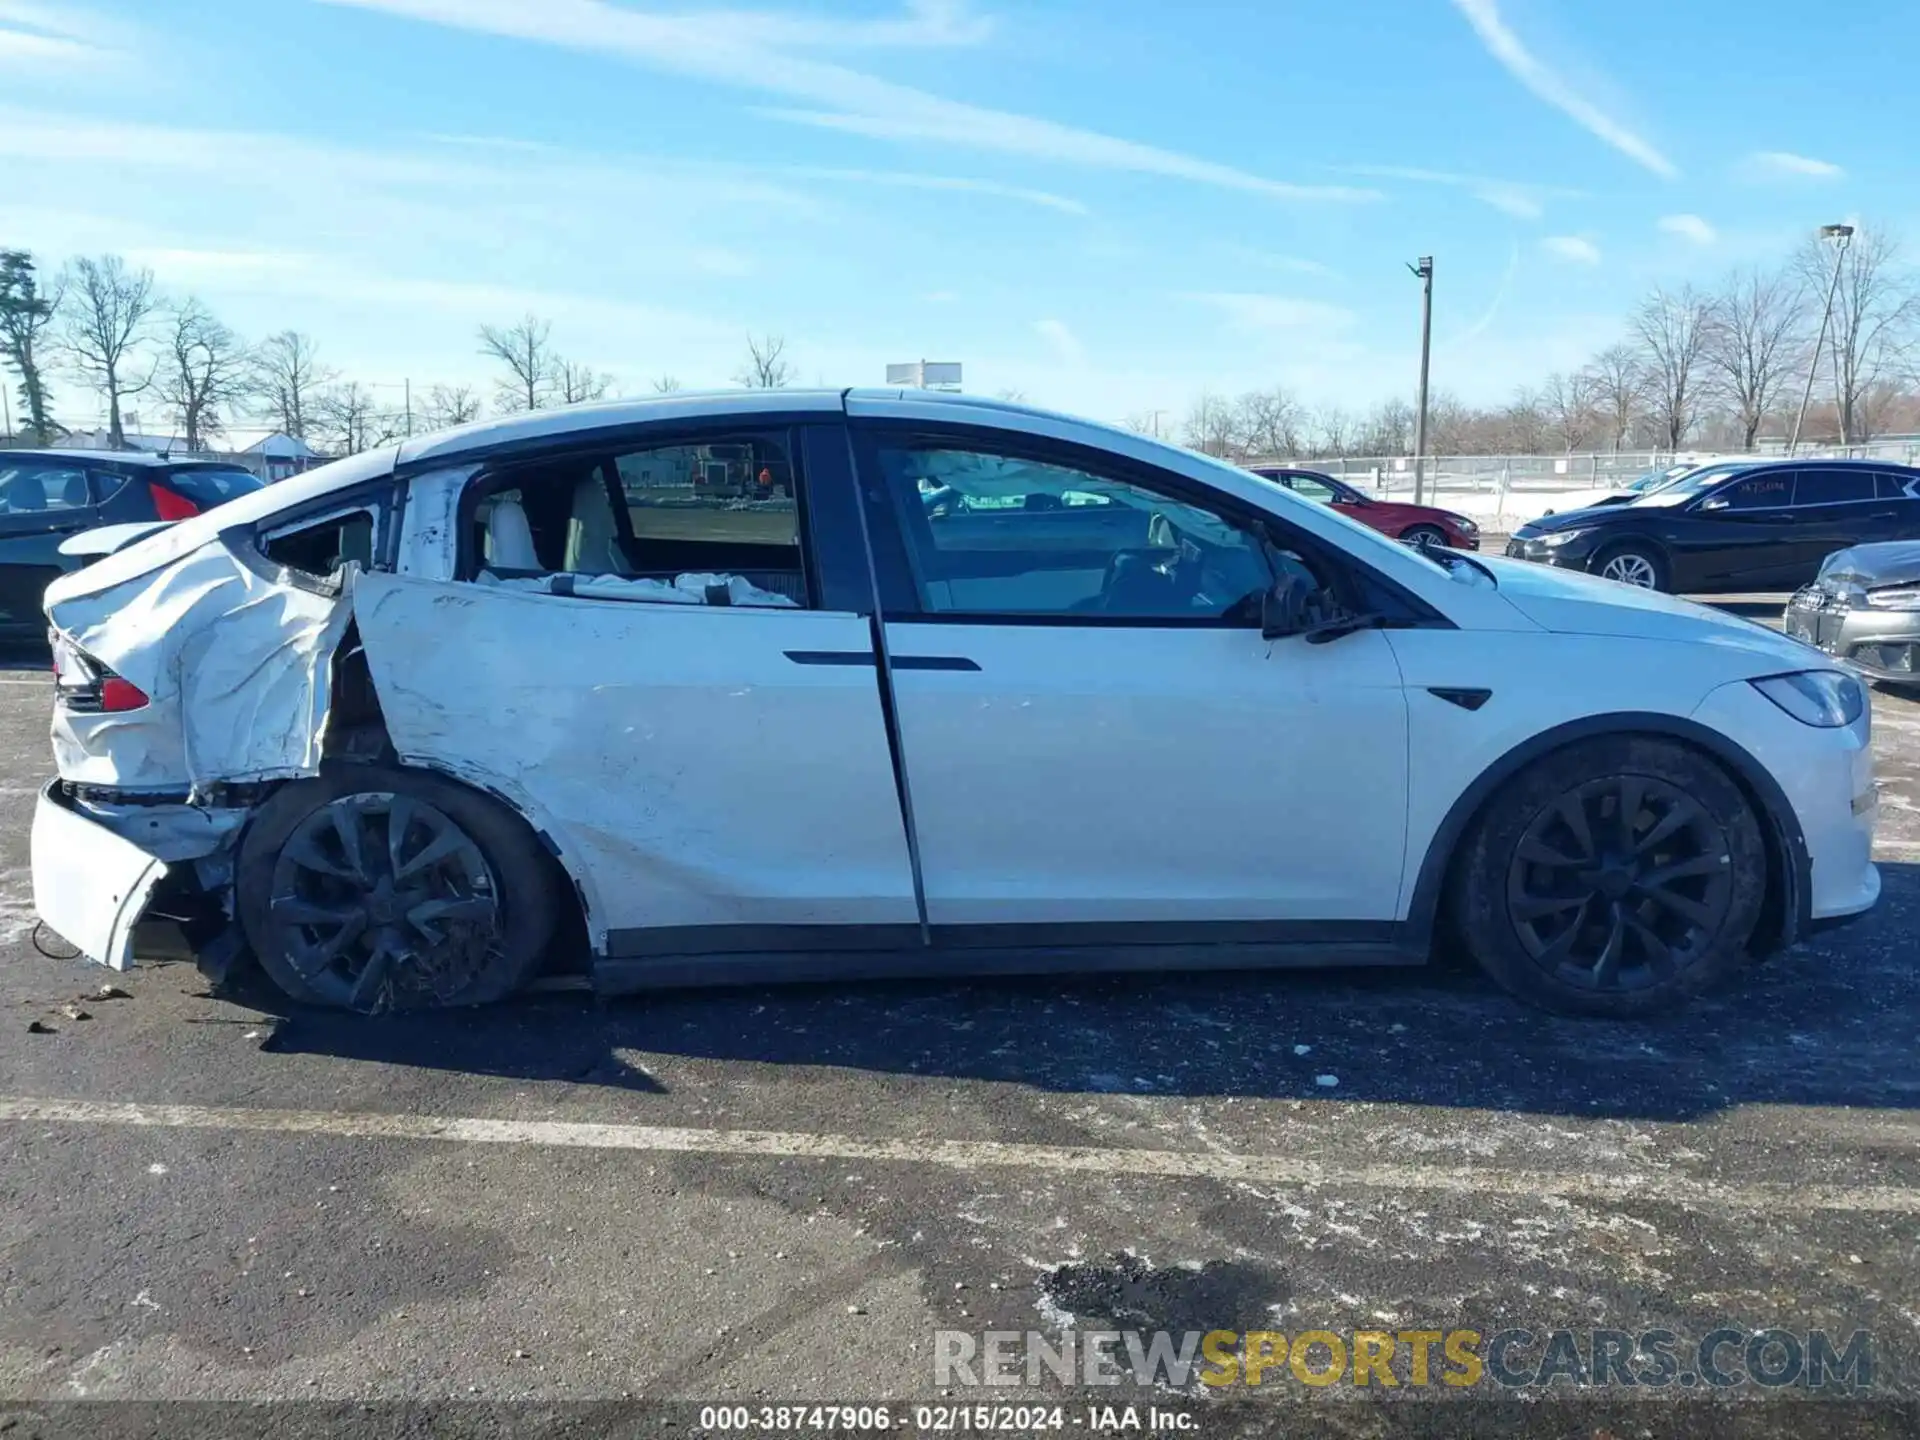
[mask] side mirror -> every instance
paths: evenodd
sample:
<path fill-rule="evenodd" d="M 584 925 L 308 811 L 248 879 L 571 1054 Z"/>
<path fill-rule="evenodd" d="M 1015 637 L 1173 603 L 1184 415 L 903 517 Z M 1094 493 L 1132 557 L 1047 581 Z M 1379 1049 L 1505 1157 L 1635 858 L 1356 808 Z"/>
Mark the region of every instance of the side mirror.
<path fill-rule="evenodd" d="M 1300 634 L 1309 629 L 1314 620 L 1311 602 L 1312 592 L 1306 580 L 1297 574 L 1286 574 L 1262 596 L 1261 615 L 1261 631 L 1263 639 L 1272 640 Z"/>

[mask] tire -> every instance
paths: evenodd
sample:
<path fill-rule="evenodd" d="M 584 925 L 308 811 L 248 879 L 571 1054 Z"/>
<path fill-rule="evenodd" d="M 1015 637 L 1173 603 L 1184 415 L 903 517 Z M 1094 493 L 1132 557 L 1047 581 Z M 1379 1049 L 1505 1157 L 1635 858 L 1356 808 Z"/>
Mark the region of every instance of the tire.
<path fill-rule="evenodd" d="M 491 1004 L 518 990 L 536 971 L 556 926 L 557 908 L 552 865 L 525 821 L 495 801 L 433 773 L 375 764 L 336 762 L 324 766 L 319 777 L 283 785 L 257 810 L 240 840 L 236 871 L 239 919 L 262 968 L 292 1000 L 363 1011 Z"/>
<path fill-rule="evenodd" d="M 1399 538 L 1402 543 L 1418 547 L 1429 545 L 1446 546 L 1450 543 L 1448 538 L 1442 530 L 1432 525 L 1420 524 L 1408 528 Z"/>
<path fill-rule="evenodd" d="M 1501 789 L 1479 819 L 1453 873 L 1450 899 L 1461 935 L 1478 964 L 1502 987 L 1522 999 L 1559 1013 L 1626 1018 L 1655 1015 L 1716 984 L 1745 963 L 1768 883 L 1768 857 L 1759 821 L 1742 790 L 1714 760 L 1680 743 L 1642 735 L 1585 740 L 1541 759 Z"/>
<path fill-rule="evenodd" d="M 1654 548 L 1641 542 L 1628 542 L 1603 549 L 1590 563 L 1592 573 L 1622 583 L 1663 592 L 1668 589 L 1669 573 L 1664 557 Z"/>

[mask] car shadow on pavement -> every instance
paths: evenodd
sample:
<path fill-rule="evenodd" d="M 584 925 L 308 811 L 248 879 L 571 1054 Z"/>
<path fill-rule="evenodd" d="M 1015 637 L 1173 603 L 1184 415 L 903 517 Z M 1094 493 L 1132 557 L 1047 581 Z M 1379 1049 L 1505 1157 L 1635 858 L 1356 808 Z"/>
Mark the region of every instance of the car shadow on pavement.
<path fill-rule="evenodd" d="M 488 1011 L 365 1018 L 281 1007 L 270 1049 L 433 1069 L 644 1089 L 660 1088 L 644 1068 L 649 1055 L 994 1082 L 1049 1091 L 1203 1097 L 1313 1098 L 1648 1119 L 1689 1119 L 1744 1103 L 1900 1108 L 1920 1107 L 1920 948 L 1912 941 L 1920 914 L 1920 865 L 1884 864 L 1885 897 L 1876 911 L 1853 925 L 1812 938 L 1671 1015 L 1633 1024 L 1546 1015 L 1504 996 L 1456 956 L 1415 970 L 1283 972 L 848 984 L 666 992 L 613 1001 L 547 993 Z M 256 986 L 244 998 L 273 1008 Z"/>

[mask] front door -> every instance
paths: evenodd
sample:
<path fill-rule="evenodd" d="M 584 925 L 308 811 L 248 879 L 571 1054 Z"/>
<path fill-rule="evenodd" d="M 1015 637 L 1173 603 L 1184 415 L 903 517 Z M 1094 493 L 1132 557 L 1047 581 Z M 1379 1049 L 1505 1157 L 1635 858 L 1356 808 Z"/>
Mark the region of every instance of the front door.
<path fill-rule="evenodd" d="M 1794 504 L 1795 472 L 1783 469 L 1769 469 L 1730 482 L 1693 503 L 1685 523 L 1684 544 L 1677 547 L 1673 588 L 1729 591 L 1770 589 L 1791 583 L 1800 566 Z"/>
<path fill-rule="evenodd" d="M 1366 631 L 1326 645 L 1261 639 L 1257 600 L 1271 584 L 1270 556 L 1243 516 L 1179 478 L 1073 449 L 928 429 L 864 428 L 859 445 L 868 491 L 887 495 L 905 548 L 907 603 L 885 626 L 929 919 L 934 926 L 1072 927 L 1094 922 L 1335 922 L 1393 920 L 1404 860 L 1409 720 L 1399 670 L 1383 633 Z M 1009 932 L 1039 940 L 1071 931 L 1021 929 Z M 1307 568 L 1300 556 L 1279 550 L 1272 562 Z"/>

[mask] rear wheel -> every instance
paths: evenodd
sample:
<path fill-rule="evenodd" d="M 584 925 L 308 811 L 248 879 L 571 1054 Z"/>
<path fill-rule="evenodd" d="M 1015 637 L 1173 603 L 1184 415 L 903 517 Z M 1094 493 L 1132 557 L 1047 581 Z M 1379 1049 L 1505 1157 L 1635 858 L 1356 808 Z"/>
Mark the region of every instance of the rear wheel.
<path fill-rule="evenodd" d="M 1594 562 L 1593 571 L 1605 578 L 1635 587 L 1664 591 L 1667 587 L 1667 572 L 1664 560 L 1655 550 L 1643 545 L 1631 543 L 1613 547 L 1603 552 Z"/>
<path fill-rule="evenodd" d="M 1623 1018 L 1654 1014 L 1711 985 L 1741 965 L 1759 917 L 1767 881 L 1767 859 L 1760 825 L 1741 790 L 1716 762 L 1682 745 L 1661 739 L 1622 736 L 1583 742 L 1539 761 L 1498 794 L 1476 827 L 1456 877 L 1455 899 L 1464 939 L 1482 968 L 1512 993 L 1552 1010 Z"/>
<path fill-rule="evenodd" d="M 237 876 L 240 917 L 249 942 L 269 976 L 296 1001 L 362 1010 L 488 1004 L 517 990 L 536 969 L 555 925 L 551 870 L 527 825 L 495 802 L 436 775 L 384 766 L 343 763 L 279 789 L 261 808 L 241 841 Z"/>

